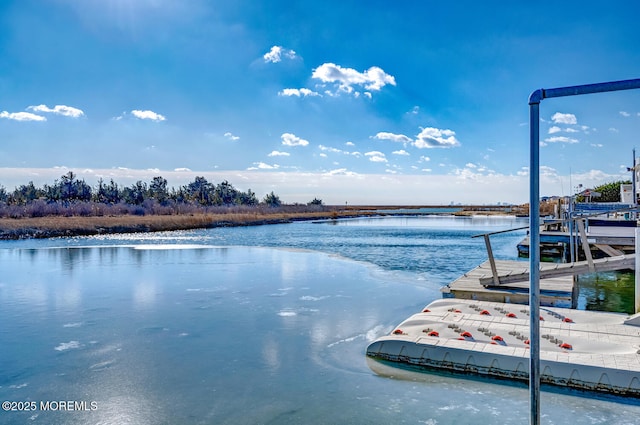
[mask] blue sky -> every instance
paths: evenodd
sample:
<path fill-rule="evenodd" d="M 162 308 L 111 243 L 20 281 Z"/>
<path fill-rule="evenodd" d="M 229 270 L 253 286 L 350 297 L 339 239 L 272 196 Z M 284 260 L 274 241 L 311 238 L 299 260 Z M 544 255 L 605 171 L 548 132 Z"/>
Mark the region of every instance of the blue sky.
<path fill-rule="evenodd" d="M 173 186 L 189 183 L 197 175 L 216 183 L 226 179 L 242 191 L 250 188 L 261 198 L 272 189 L 285 202 L 307 202 L 316 197 L 328 204 L 423 204 L 528 202 L 529 157 L 528 96 L 533 90 L 640 77 L 639 2 L 625 1 L 608 3 L 577 1 L 500 2 L 372 1 L 138 0 L 4 0 L 0 5 L 0 184 L 10 190 L 23 182 L 50 183 L 70 169 L 93 184 L 100 178 L 127 184 L 161 175 Z M 640 91 L 546 100 L 541 104 L 541 195 L 569 195 L 579 183 L 588 186 L 626 179 L 640 132 Z"/>

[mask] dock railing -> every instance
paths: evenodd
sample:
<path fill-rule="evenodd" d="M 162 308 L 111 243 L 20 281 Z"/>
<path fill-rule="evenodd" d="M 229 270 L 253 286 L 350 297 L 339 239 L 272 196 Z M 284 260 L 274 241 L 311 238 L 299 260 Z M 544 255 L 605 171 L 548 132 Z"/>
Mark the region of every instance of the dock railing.
<path fill-rule="evenodd" d="M 519 230 L 529 229 L 529 225 L 521 227 L 492 232 L 481 234 L 471 236 L 474 238 L 483 237 L 485 244 L 492 273 L 494 285 L 499 285 L 500 281 L 491 245 L 490 240 L 490 236 L 497 234 L 506 233 Z"/>

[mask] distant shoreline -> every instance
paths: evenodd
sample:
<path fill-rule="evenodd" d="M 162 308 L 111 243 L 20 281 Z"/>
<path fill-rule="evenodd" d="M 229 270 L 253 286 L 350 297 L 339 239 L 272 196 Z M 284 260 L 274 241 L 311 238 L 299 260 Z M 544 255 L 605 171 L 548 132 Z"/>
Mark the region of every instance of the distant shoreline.
<path fill-rule="evenodd" d="M 203 213 L 172 215 L 145 215 L 141 216 L 131 215 L 101 216 L 55 216 L 20 218 L 0 218 L 0 240 L 41 239 L 59 237 L 88 236 L 106 234 L 151 232 L 185 230 L 205 228 L 249 226 L 290 223 L 296 221 L 324 220 L 373 216 L 406 215 L 408 210 L 431 207 L 366 206 L 368 207 L 341 207 L 340 209 L 326 208 L 322 211 L 301 211 L 289 212 L 277 211 L 272 213 L 263 211 L 234 213 Z M 459 216 L 480 215 L 513 215 L 502 211 L 488 210 L 482 211 L 481 208 L 465 209 L 452 213 Z M 393 213 L 394 208 L 406 212 Z"/>

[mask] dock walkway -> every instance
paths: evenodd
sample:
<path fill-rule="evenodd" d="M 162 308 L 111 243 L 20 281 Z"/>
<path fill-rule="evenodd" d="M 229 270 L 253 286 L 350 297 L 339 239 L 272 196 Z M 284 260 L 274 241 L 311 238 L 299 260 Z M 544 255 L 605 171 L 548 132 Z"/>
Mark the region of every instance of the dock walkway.
<path fill-rule="evenodd" d="M 630 270 L 635 269 L 635 254 L 631 254 L 602 258 L 589 261 L 583 261 L 571 263 L 541 263 L 540 278 L 545 279 L 563 276 L 584 274 L 602 272 L 626 269 Z M 507 283 L 528 281 L 529 277 L 529 266 L 523 267 L 520 261 L 510 262 L 503 261 L 500 265 L 500 271 L 494 276 L 492 275 L 480 278 L 480 283 L 484 286 L 500 286 Z"/>
<path fill-rule="evenodd" d="M 489 286 L 485 284 L 487 279 L 492 280 L 493 271 L 489 260 L 483 263 L 442 288 L 441 291 L 445 297 L 462 299 L 519 304 L 529 304 L 529 281 L 510 282 L 502 284 Z M 563 275 L 540 279 L 540 303 L 544 306 L 569 307 L 575 306 L 577 299 L 577 294 L 575 294 L 574 281 L 572 275 Z M 504 276 L 528 273 L 529 267 L 528 261 L 495 260 L 495 264 L 498 275 Z M 542 263 L 540 268 L 544 271 L 552 269 L 559 264 L 551 263 Z"/>

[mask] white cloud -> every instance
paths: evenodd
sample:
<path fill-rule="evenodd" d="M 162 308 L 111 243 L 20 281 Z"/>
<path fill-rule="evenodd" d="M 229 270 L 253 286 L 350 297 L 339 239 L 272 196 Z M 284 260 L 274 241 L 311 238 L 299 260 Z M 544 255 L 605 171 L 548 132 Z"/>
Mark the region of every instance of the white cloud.
<path fill-rule="evenodd" d="M 555 137 L 550 137 L 545 139 L 544 141 L 550 143 L 564 143 L 573 144 L 578 143 L 578 139 L 571 138 L 564 136 L 553 136 Z"/>
<path fill-rule="evenodd" d="M 282 156 L 290 156 L 290 153 L 286 152 L 283 152 L 275 150 L 268 154 L 269 157 Z"/>
<path fill-rule="evenodd" d="M 152 111 L 148 110 L 132 110 L 131 113 L 134 116 L 139 119 L 146 120 L 151 120 L 156 122 L 165 121 L 166 117 L 162 115 Z"/>
<path fill-rule="evenodd" d="M 549 134 L 554 134 L 562 132 L 569 133 L 578 133 L 581 131 L 580 130 L 570 127 L 562 128 L 557 126 L 553 126 L 549 128 L 548 133 Z"/>
<path fill-rule="evenodd" d="M 405 156 L 409 156 L 410 154 L 406 151 L 402 149 L 403 150 L 393 151 L 392 154 L 396 155 Z"/>
<path fill-rule="evenodd" d="M 381 68 L 374 66 L 363 72 L 350 68 L 344 68 L 338 65 L 331 63 L 324 63 L 313 71 L 312 78 L 319 80 L 323 83 L 329 83 L 336 84 L 338 92 L 344 92 L 358 96 L 361 94 L 353 88 L 356 87 L 361 87 L 368 91 L 378 91 L 383 87 L 388 84 L 396 86 L 395 78 L 382 70 Z M 366 97 L 371 97 L 371 93 L 365 93 Z"/>
<path fill-rule="evenodd" d="M 307 88 L 302 88 L 298 89 L 292 88 L 286 88 L 284 89 L 277 94 L 280 96 L 285 96 L 289 97 L 294 96 L 298 97 L 317 96 L 322 96 L 317 92 L 313 91 Z"/>
<path fill-rule="evenodd" d="M 323 151 L 331 152 L 332 153 L 345 154 L 349 154 L 349 152 L 348 151 L 344 151 L 336 148 L 324 146 L 325 145 L 319 145 L 318 148 Z"/>
<path fill-rule="evenodd" d="M 175 168 L 174 171 L 177 172 L 191 172 L 192 170 L 188 168 L 184 167 L 180 168 Z"/>
<path fill-rule="evenodd" d="M 348 141 L 349 142 L 345 142 L 345 145 L 350 146 L 354 146 L 356 145 L 352 142 Z"/>
<path fill-rule="evenodd" d="M 556 169 L 548 166 L 540 166 L 539 168 L 539 172 L 540 176 L 549 177 L 554 177 L 554 178 L 558 176 L 558 173 Z"/>
<path fill-rule="evenodd" d="M 405 135 L 401 134 L 396 134 L 388 132 L 380 132 L 373 136 L 373 138 L 380 140 L 390 140 L 396 142 L 405 143 L 411 143 L 412 139 Z"/>
<path fill-rule="evenodd" d="M 225 134 L 224 132 L 224 137 L 225 137 L 232 141 L 236 141 L 240 139 L 240 137 L 236 136 L 230 132 L 226 132 Z"/>
<path fill-rule="evenodd" d="M 631 114 L 625 111 L 621 111 L 618 113 L 624 117 L 629 117 Z"/>
<path fill-rule="evenodd" d="M 384 153 L 377 151 L 371 151 L 364 154 L 365 156 L 369 157 L 369 160 L 373 162 L 384 162 L 384 163 L 388 162 Z"/>
<path fill-rule="evenodd" d="M 27 112 L 22 112 L 10 113 L 6 111 L 2 111 L 0 114 L 0 118 L 3 118 L 18 121 L 46 121 L 45 117 L 35 114 Z"/>
<path fill-rule="evenodd" d="M 273 165 L 267 164 L 263 162 L 254 162 L 255 167 L 251 167 L 247 169 L 250 170 L 254 170 L 258 169 L 265 170 L 271 170 L 278 169 L 280 165 L 275 164 Z"/>
<path fill-rule="evenodd" d="M 78 178 L 83 179 L 90 184 L 95 184 L 100 177 L 107 181 L 111 178 L 123 187 L 140 181 L 150 181 L 153 177 L 161 175 L 168 180 L 169 187 L 178 187 L 192 181 L 197 176 L 203 176 L 209 181 L 229 181 L 241 190 L 252 189 L 259 198 L 274 190 L 285 203 L 305 203 L 317 196 L 328 205 L 358 205 L 415 205 L 460 203 L 471 204 L 484 204 L 500 202 L 519 203 L 528 202 L 528 172 L 525 166 L 514 175 L 475 173 L 445 173 L 438 169 L 435 173 L 429 168 L 421 168 L 423 173 L 389 175 L 385 172 L 374 174 L 360 174 L 337 166 L 333 169 L 317 173 L 283 171 L 265 163 L 261 168 L 255 167 L 251 170 L 180 170 L 143 170 L 118 167 L 77 171 Z M 540 192 L 542 196 L 568 194 L 566 183 L 572 180 L 588 187 L 593 187 L 609 182 L 628 178 L 628 172 L 605 173 L 598 170 L 592 170 L 581 174 L 559 175 L 557 171 L 548 167 L 540 166 Z M 0 179 L 5 187 L 14 187 L 31 180 L 37 186 L 49 184 L 64 172 L 59 168 L 0 168 Z"/>
<path fill-rule="evenodd" d="M 342 176 L 353 177 L 357 177 L 362 176 L 358 174 L 358 173 L 347 170 L 349 169 L 343 168 L 338 168 L 340 169 L 336 169 L 328 171 L 322 174 L 326 177 L 335 176 Z"/>
<path fill-rule="evenodd" d="M 288 146 L 306 146 L 310 143 L 306 140 L 302 139 L 293 134 L 289 133 L 283 133 L 281 136 L 282 144 Z"/>
<path fill-rule="evenodd" d="M 441 129 L 430 127 L 428 127 L 423 129 L 416 137 L 414 144 L 417 148 L 438 148 L 436 147 L 447 148 L 460 146 L 460 142 L 456 139 L 454 131 L 447 129 Z"/>
<path fill-rule="evenodd" d="M 428 162 L 432 159 L 429 157 L 425 156 L 421 156 L 419 160 L 419 162 Z M 442 163 L 441 165 L 443 165 Z"/>
<path fill-rule="evenodd" d="M 272 46 L 269 52 L 263 55 L 264 61 L 267 63 L 277 63 L 282 61 L 283 57 L 285 58 L 292 59 L 296 58 L 296 52 L 293 50 L 287 49 L 280 46 Z"/>
<path fill-rule="evenodd" d="M 77 118 L 84 116 L 84 112 L 80 109 L 69 106 L 63 105 L 55 105 L 54 108 L 50 108 L 43 104 L 40 105 L 27 107 L 28 110 L 32 110 L 36 112 L 52 113 L 68 117 Z"/>
<path fill-rule="evenodd" d="M 619 133 L 619 130 L 618 129 L 614 127 L 610 127 L 609 130 L 611 132 L 615 133 Z"/>
<path fill-rule="evenodd" d="M 573 114 L 568 114 L 556 112 L 552 117 L 552 121 L 557 124 L 568 124 L 573 125 L 577 124 L 577 119 L 575 115 Z"/>

